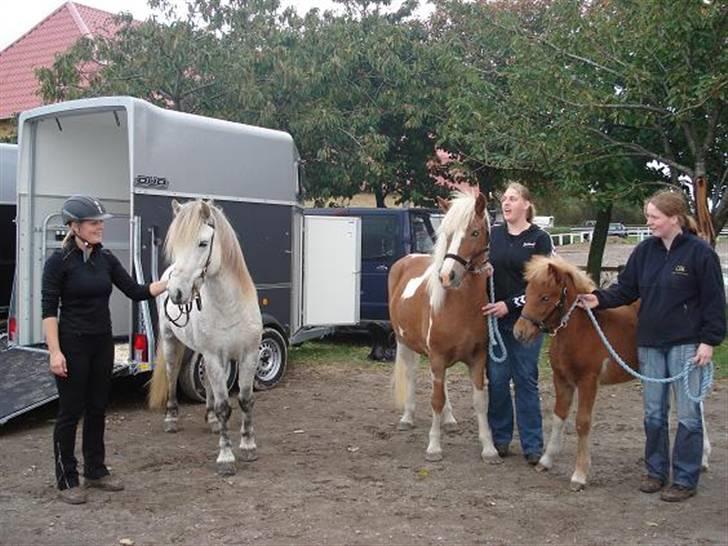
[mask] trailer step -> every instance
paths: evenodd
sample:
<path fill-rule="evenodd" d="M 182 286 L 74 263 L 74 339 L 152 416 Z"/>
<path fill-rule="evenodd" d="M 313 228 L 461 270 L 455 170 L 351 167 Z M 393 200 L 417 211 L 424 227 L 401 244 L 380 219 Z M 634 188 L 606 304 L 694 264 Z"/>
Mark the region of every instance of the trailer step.
<path fill-rule="evenodd" d="M 0 349 L 0 425 L 4 424 L 11 419 L 54 400 L 58 397 L 55 380 L 49 370 L 48 352 L 44 351 L 12 347 L 7 350 L 4 345 Z"/>

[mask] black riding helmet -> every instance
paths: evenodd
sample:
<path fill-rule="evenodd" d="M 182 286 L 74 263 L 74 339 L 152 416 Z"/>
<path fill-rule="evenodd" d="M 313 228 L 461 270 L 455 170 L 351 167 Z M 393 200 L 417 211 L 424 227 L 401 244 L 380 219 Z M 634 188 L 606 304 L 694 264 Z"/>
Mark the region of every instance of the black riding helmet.
<path fill-rule="evenodd" d="M 62 209 L 62 215 L 63 223 L 66 225 L 73 221 L 94 220 L 106 220 L 112 218 L 112 214 L 108 213 L 102 203 L 96 198 L 86 195 L 73 195 L 64 202 Z"/>

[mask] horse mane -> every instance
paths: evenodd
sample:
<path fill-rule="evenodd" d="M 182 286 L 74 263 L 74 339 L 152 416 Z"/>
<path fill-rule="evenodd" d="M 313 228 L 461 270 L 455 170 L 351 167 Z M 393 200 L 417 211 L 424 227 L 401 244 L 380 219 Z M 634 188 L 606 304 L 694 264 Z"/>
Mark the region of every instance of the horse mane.
<path fill-rule="evenodd" d="M 551 267 L 555 268 L 561 275 L 568 275 L 574 283 L 577 291 L 581 293 L 590 293 L 597 287 L 592 279 L 584 272 L 576 266 L 556 255 L 550 256 L 535 256 L 526 264 L 525 269 L 524 277 L 527 283 L 534 282 L 548 283 L 555 281 L 551 272 Z"/>
<path fill-rule="evenodd" d="M 169 263 L 173 262 L 181 250 L 197 244 L 197 237 L 203 225 L 207 223 L 212 225 L 215 230 L 215 242 L 219 248 L 222 268 L 228 271 L 239 284 L 244 294 L 249 292 L 254 286 L 247 267 L 238 238 L 236 233 L 222 210 L 211 201 L 205 202 L 209 209 L 211 217 L 204 219 L 202 208 L 204 202 L 200 199 L 182 204 L 179 208 L 167 233 L 165 240 L 165 255 Z"/>
<path fill-rule="evenodd" d="M 475 215 L 475 209 L 477 194 L 454 191 L 451 196 L 450 206 L 437 230 L 437 238 L 433 252 L 433 262 L 429 269 L 429 275 L 427 281 L 427 287 L 430 298 L 430 304 L 433 311 L 437 311 L 441 306 L 445 297 L 445 291 L 438 277 L 438 273 L 444 261 L 448 245 L 448 238 L 460 230 L 465 230 L 472 221 Z"/>

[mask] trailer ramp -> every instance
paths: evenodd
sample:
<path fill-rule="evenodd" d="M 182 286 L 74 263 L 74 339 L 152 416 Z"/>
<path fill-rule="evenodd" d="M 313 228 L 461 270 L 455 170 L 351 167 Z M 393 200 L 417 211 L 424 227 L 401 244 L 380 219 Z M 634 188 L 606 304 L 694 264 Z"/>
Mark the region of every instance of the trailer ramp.
<path fill-rule="evenodd" d="M 49 370 L 48 352 L 40 349 L 13 347 L 7 348 L 4 342 L 0 342 L 0 425 L 4 425 L 9 420 L 33 409 L 55 400 L 58 396 L 55 380 Z"/>

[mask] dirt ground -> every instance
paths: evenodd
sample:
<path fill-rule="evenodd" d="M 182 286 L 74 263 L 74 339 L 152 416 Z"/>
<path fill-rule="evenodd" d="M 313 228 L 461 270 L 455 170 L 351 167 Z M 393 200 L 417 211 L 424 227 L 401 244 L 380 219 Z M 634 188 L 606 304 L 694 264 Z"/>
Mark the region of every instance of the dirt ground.
<path fill-rule="evenodd" d="M 450 391 L 460 431 L 443 436 L 444 461 L 429 464 L 424 457 L 429 425 L 428 372 L 423 367 L 419 374 L 418 412 L 415 431 L 398 433 L 389 394 L 390 367 L 385 365 L 352 366 L 344 362 L 334 365 L 295 364 L 279 387 L 258 395 L 255 411 L 259 461 L 238 465 L 237 475 L 223 479 L 214 472 L 217 438 L 205 429 L 202 404 L 181 406 L 181 431 L 175 435 L 161 433 L 161 415 L 144 410 L 143 393 L 129 383 L 117 383 L 108 416 L 107 460 L 114 473 L 125 480 L 126 490 L 119 493 L 92 491 L 87 506 L 68 506 L 57 501 L 52 483 L 51 438 L 55 407 L 51 405 L 18 419 L 0 429 L 0 476 L 0 544 L 118 544 L 126 538 L 137 544 L 615 544 L 728 544 L 728 382 L 718 382 L 705 407 L 714 445 L 711 470 L 702 478 L 698 495 L 685 504 L 671 505 L 636 490 L 642 470 L 641 394 L 637 383 L 605 388 L 599 393 L 593 435 L 593 466 L 588 489 L 578 494 L 569 490 L 576 440 L 572 424 L 567 429 L 565 451 L 550 473 L 537 473 L 516 453 L 497 466 L 481 462 L 469 386 L 462 366 L 451 376 Z M 548 434 L 554 393 L 547 377 L 542 382 L 545 430 Z M 237 446 L 240 412 L 233 412 L 234 441 Z"/>

